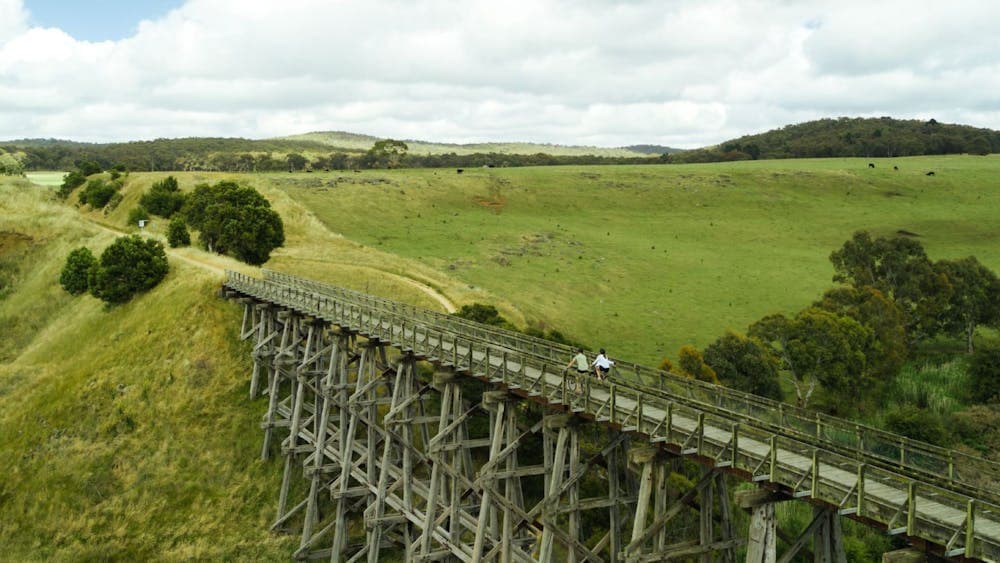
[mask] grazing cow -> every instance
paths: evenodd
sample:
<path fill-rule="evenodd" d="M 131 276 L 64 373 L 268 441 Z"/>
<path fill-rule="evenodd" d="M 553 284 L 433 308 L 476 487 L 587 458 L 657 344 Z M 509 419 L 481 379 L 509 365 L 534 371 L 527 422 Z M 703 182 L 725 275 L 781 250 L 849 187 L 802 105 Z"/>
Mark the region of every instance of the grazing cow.
<path fill-rule="evenodd" d="M 893 166 L 893 170 L 896 171 L 900 170 L 899 169 L 898 166 Z"/>
<path fill-rule="evenodd" d="M 456 169 L 457 174 L 462 174 L 464 171 L 464 169 L 458 168 L 460 169 Z"/>
<path fill-rule="evenodd" d="M 933 171 L 929 171 L 924 175 L 929 176 L 934 176 L 935 174 L 935 172 Z"/>
<path fill-rule="evenodd" d="M 873 169 L 875 168 L 875 164 L 873 163 L 868 163 L 868 167 L 871 169 Z"/>

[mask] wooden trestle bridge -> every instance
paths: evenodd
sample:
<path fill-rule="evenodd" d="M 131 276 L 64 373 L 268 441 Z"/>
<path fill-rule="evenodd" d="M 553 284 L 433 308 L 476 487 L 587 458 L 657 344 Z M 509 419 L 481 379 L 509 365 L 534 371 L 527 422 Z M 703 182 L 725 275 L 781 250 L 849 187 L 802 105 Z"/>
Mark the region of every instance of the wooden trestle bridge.
<path fill-rule="evenodd" d="M 563 376 L 563 367 L 574 353 L 568 347 L 301 278 L 265 270 L 263 280 L 229 271 L 222 291 L 245 306 L 241 336 L 254 344 L 250 397 L 267 396 L 262 458 L 279 452 L 286 458 L 273 529 L 302 534 L 295 558 L 340 561 L 587 561 L 734 560 L 746 550 L 746 561 L 788 561 L 805 548 L 819 561 L 846 561 L 840 533 L 842 515 L 905 538 L 921 551 L 945 558 L 1000 561 L 1000 472 L 997 464 L 829 416 L 621 361 L 609 382 Z M 813 518 L 803 531 L 788 534 L 775 526 L 774 505 L 790 501 L 809 502 Z M 676 486 L 670 474 L 680 466 L 701 471 L 685 487 Z M 736 509 L 748 510 L 750 517 L 733 518 Z M 734 521 L 751 523 L 737 531 Z"/>

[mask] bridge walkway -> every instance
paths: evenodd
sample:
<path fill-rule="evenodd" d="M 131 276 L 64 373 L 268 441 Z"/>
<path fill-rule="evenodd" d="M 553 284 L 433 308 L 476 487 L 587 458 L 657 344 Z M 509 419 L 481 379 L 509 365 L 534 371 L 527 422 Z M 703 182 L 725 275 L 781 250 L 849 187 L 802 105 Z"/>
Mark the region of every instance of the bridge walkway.
<path fill-rule="evenodd" d="M 824 417 L 752 396 L 627 364 L 618 380 L 607 383 L 584 377 L 581 392 L 575 392 L 575 381 L 562 375 L 561 368 L 571 351 L 567 348 L 315 282 L 267 271 L 265 281 L 230 272 L 225 287 L 259 300 L 290 308 L 494 384 L 511 392 L 638 435 L 676 454 L 692 457 L 712 467 L 727 469 L 749 481 L 765 482 L 799 498 L 835 507 L 839 513 L 882 528 L 942 546 L 945 555 L 1000 560 L 1000 508 L 996 503 L 998 472 L 995 464 L 831 417 Z"/>

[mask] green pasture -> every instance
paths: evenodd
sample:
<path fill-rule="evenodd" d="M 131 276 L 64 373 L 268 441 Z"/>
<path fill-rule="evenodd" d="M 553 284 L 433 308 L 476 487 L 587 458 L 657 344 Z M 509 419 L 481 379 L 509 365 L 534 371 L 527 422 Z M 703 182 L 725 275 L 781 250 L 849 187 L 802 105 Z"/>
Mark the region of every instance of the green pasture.
<path fill-rule="evenodd" d="M 38 171 L 36 172 L 27 172 L 26 176 L 31 183 L 44 186 L 58 186 L 62 184 L 66 172 L 54 171 Z"/>
<path fill-rule="evenodd" d="M 1000 157 L 944 156 L 888 159 L 824 159 L 677 165 L 554 167 L 452 170 L 430 169 L 259 176 L 257 182 L 280 189 L 312 211 L 331 231 L 389 254 L 415 260 L 514 305 L 532 325 L 558 330 L 593 347 L 606 346 L 612 355 L 649 364 L 674 355 L 682 344 L 706 345 L 728 329 L 744 331 L 748 324 L 771 312 L 795 313 L 833 285 L 828 255 L 860 228 L 882 236 L 905 232 L 921 241 L 933 260 L 974 255 L 994 270 L 1000 270 Z"/>

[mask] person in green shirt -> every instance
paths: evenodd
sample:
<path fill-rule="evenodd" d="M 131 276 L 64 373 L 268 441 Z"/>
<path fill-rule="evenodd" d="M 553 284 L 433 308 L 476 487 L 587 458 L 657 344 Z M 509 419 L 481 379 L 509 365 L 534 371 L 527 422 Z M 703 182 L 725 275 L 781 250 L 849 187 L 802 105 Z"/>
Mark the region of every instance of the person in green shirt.
<path fill-rule="evenodd" d="M 576 392 L 581 392 L 581 381 L 579 379 L 590 372 L 590 365 L 582 348 L 578 348 L 577 353 L 564 368 L 564 372 L 574 365 L 577 373 L 576 382 Z"/>

